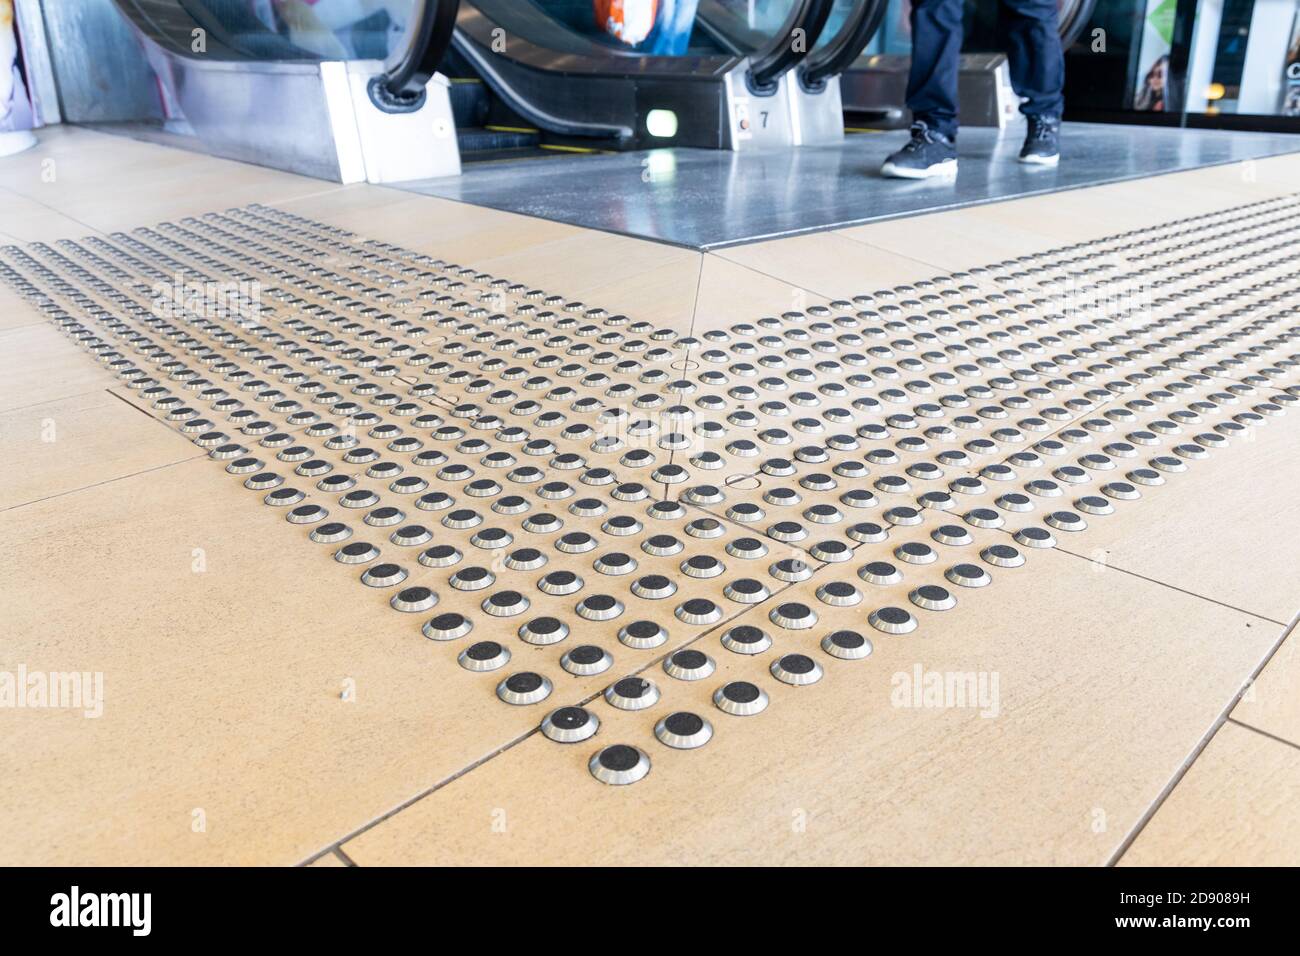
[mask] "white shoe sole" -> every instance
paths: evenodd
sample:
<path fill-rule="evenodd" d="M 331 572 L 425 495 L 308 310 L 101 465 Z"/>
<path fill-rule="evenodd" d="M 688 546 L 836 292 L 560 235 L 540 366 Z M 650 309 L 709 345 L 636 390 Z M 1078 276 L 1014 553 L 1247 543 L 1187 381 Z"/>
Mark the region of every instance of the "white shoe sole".
<path fill-rule="evenodd" d="M 1059 164 L 1059 153 L 1049 156 L 1032 155 L 1019 157 L 1019 162 L 1030 165 L 1055 166 Z"/>
<path fill-rule="evenodd" d="M 958 161 L 954 159 L 942 162 L 923 169 L 917 169 L 897 166 L 890 162 L 884 163 L 880 171 L 882 175 L 890 178 L 921 179 L 956 176 Z"/>

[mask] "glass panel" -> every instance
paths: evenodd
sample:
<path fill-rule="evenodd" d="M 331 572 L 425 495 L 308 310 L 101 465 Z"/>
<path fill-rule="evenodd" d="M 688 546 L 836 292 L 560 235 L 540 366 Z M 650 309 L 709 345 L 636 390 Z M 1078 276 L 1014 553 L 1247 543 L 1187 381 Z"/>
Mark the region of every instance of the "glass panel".
<path fill-rule="evenodd" d="M 1300 4 L 1294 0 L 1204 0 L 1198 7 L 1196 24 L 1193 30 L 1185 112 L 1208 118 L 1250 116 L 1300 117 Z"/>
<path fill-rule="evenodd" d="M 286 57 L 286 47 L 323 59 L 386 59 L 390 50 L 403 42 L 405 25 L 415 4 L 424 0 L 177 0 L 199 22 L 208 25 L 219 39 L 236 50 L 272 59 Z"/>
<path fill-rule="evenodd" d="M 530 0 L 536 5 L 580 35 L 623 51 L 669 56 L 692 53 L 702 40 L 692 41 L 699 0 Z"/>

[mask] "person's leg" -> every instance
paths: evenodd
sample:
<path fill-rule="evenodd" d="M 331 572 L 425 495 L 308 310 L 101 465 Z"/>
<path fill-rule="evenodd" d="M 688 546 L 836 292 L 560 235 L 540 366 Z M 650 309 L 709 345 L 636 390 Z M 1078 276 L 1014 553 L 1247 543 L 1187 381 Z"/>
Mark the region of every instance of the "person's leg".
<path fill-rule="evenodd" d="M 1059 119 L 1063 111 L 1064 58 L 1059 30 L 1056 0 L 1004 0 L 1011 16 L 1007 33 L 1010 76 L 1015 92 L 1024 99 L 1020 109 L 1026 116 Z"/>
<path fill-rule="evenodd" d="M 913 117 L 910 141 L 887 158 L 880 172 L 886 177 L 918 179 L 955 174 L 957 169 L 955 142 L 958 123 L 957 84 L 962 33 L 963 0 L 912 0 L 910 15 L 912 27 L 912 51 L 906 101 Z"/>
<path fill-rule="evenodd" d="M 906 100 L 914 119 L 949 138 L 955 137 L 958 124 L 957 84 L 963 29 L 963 0 L 913 0 L 910 15 L 912 34 L 912 51 Z"/>

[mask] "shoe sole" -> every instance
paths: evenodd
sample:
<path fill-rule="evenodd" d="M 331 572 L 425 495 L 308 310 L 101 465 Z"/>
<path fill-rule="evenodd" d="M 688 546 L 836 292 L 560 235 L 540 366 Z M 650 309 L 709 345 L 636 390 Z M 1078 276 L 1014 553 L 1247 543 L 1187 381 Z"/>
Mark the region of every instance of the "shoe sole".
<path fill-rule="evenodd" d="M 916 169 L 905 167 L 899 167 L 890 162 L 886 162 L 881 168 L 880 172 L 885 177 L 917 180 L 938 177 L 949 177 L 957 174 L 957 160 L 949 160 L 923 169 Z"/>
<path fill-rule="evenodd" d="M 1058 165 L 1059 159 L 1059 154 L 1054 154 L 1050 156 L 1031 155 L 1019 157 L 1019 162 L 1030 165 L 1053 166 Z"/>

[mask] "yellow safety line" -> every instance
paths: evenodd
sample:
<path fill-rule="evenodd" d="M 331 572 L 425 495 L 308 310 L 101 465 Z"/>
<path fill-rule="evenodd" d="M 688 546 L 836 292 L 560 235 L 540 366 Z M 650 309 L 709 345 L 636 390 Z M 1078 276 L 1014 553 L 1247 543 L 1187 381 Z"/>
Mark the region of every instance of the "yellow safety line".
<path fill-rule="evenodd" d="M 885 130 L 865 128 L 852 128 L 846 127 L 844 131 L 847 133 L 878 133 L 885 132 Z"/>
<path fill-rule="evenodd" d="M 531 133 L 536 133 L 539 131 L 535 128 L 530 128 L 503 126 L 487 125 L 484 129 L 495 132 Z"/>
<path fill-rule="evenodd" d="M 599 151 L 597 149 L 572 146 L 549 144 L 540 144 L 540 148 L 550 150 L 580 153 L 595 153 Z"/>

